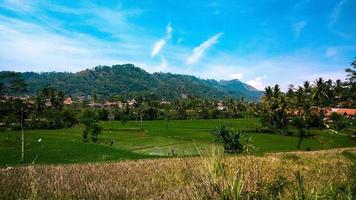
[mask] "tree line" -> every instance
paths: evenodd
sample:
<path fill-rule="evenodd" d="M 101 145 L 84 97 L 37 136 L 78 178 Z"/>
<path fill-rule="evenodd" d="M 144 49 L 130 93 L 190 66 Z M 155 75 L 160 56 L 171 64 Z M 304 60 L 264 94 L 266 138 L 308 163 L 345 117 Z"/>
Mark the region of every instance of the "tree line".
<path fill-rule="evenodd" d="M 288 134 L 288 128 L 298 129 L 301 136 L 307 135 L 309 129 L 313 127 L 325 128 L 325 119 L 323 108 L 336 106 L 345 102 L 352 102 L 342 106 L 354 108 L 355 106 L 356 84 L 355 72 L 356 60 L 351 63 L 351 67 L 346 69 L 347 77 L 345 81 L 338 80 L 334 81 L 320 78 L 313 82 L 305 81 L 303 85 L 296 87 L 291 84 L 286 92 L 282 92 L 279 85 L 266 87 L 260 102 L 247 102 L 243 97 L 238 99 L 228 98 L 221 101 L 197 98 L 180 98 L 169 102 L 158 100 L 154 97 L 138 95 L 135 105 L 124 104 L 119 108 L 90 108 L 85 100 L 81 107 L 63 105 L 66 94 L 58 89 L 47 87 L 40 89 L 36 94 L 28 99 L 22 99 L 15 96 L 27 90 L 27 84 L 20 73 L 8 72 L 0 74 L 0 122 L 3 127 L 9 127 L 17 131 L 23 123 L 28 129 L 54 129 L 70 127 L 79 124 L 85 125 L 85 140 L 97 141 L 97 136 L 100 132 L 100 127 L 95 125 L 97 121 L 118 120 L 125 124 L 127 120 L 141 120 L 141 126 L 144 120 L 165 120 L 168 127 L 169 120 L 233 118 L 259 117 L 263 125 L 274 132 Z M 332 114 L 333 125 L 338 129 L 347 128 L 352 121 L 346 117 Z M 115 97 L 111 100 L 119 100 L 125 103 L 124 99 Z M 101 101 L 95 94 L 92 101 Z"/>

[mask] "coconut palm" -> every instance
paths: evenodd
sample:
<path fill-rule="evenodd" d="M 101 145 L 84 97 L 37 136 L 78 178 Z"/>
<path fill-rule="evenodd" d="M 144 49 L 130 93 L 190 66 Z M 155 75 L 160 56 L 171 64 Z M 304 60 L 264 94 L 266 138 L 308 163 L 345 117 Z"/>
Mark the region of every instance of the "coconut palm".
<path fill-rule="evenodd" d="M 273 90 L 271 86 L 269 86 L 265 88 L 264 97 L 266 97 L 266 99 L 271 99 L 273 95 Z"/>
<path fill-rule="evenodd" d="M 313 91 L 312 98 L 318 106 L 324 106 L 325 102 L 325 100 L 329 98 L 327 93 L 328 91 L 328 87 L 324 80 L 320 76 L 315 82 L 315 87 Z"/>
<path fill-rule="evenodd" d="M 304 85 L 304 90 L 307 95 L 310 95 L 312 91 L 312 88 L 309 81 L 305 81 L 303 87 Z"/>
<path fill-rule="evenodd" d="M 350 83 L 355 83 L 356 81 L 356 57 L 355 59 L 351 64 L 352 68 L 350 67 L 351 68 L 346 68 L 345 71 L 347 74 L 347 79 L 348 79 Z"/>

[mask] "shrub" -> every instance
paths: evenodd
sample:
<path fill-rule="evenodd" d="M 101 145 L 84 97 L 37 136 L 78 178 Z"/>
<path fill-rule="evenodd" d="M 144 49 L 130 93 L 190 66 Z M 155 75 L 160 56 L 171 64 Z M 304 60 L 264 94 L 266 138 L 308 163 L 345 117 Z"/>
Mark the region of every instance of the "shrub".
<path fill-rule="evenodd" d="M 96 143 L 99 139 L 99 134 L 101 134 L 102 127 L 95 123 L 93 125 L 92 123 L 91 132 L 91 138 L 94 143 Z"/>
<path fill-rule="evenodd" d="M 65 127 L 71 127 L 77 124 L 78 124 L 78 120 L 76 119 L 74 114 L 73 112 L 68 110 L 64 110 L 62 113 L 62 118 L 64 126 Z"/>
<path fill-rule="evenodd" d="M 108 117 L 109 113 L 107 109 L 100 109 L 97 111 L 98 119 L 104 121 L 108 121 Z"/>
<path fill-rule="evenodd" d="M 349 127 L 351 122 L 348 118 L 343 116 L 336 113 L 332 113 L 331 115 L 331 119 L 333 122 L 334 127 L 339 130 L 341 130 Z"/>
<path fill-rule="evenodd" d="M 247 136 L 244 132 L 235 130 L 236 129 L 230 129 L 225 126 L 220 126 L 211 133 L 217 137 L 217 141 L 222 142 L 223 142 L 224 147 L 224 151 L 228 153 L 241 153 L 246 152 L 244 153 L 249 153 L 255 150 L 255 148 L 252 142 L 252 138 Z"/>
<path fill-rule="evenodd" d="M 88 142 L 89 140 L 89 134 L 91 139 L 94 143 L 98 142 L 99 136 L 101 133 L 102 127 L 97 124 L 95 118 L 96 116 L 94 112 L 89 110 L 87 110 L 83 112 L 81 120 L 81 123 L 85 126 L 83 131 L 82 133 L 82 137 L 84 142 Z"/>

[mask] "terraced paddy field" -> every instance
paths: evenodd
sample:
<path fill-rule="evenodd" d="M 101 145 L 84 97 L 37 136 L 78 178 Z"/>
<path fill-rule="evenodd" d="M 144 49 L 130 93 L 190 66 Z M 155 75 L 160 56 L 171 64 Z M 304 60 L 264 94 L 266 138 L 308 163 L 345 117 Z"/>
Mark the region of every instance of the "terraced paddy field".
<path fill-rule="evenodd" d="M 83 127 L 79 126 L 67 129 L 53 130 L 25 130 L 25 163 L 46 164 L 73 163 L 80 163 L 110 161 L 146 159 L 164 157 L 177 157 L 198 155 L 199 149 L 205 149 L 210 147 L 214 142 L 214 138 L 210 133 L 213 129 L 222 124 L 241 130 L 249 130 L 249 134 L 258 148 L 257 154 L 261 154 L 269 152 L 283 152 L 296 150 L 299 138 L 294 136 L 285 136 L 277 134 L 262 133 L 253 132 L 260 129 L 261 125 L 258 119 L 211 119 L 209 120 L 173 120 L 168 122 L 156 120 L 156 121 L 143 121 L 143 130 L 140 130 L 140 121 L 130 121 L 124 124 L 118 121 L 104 122 L 100 122 L 104 129 L 103 129 L 99 143 L 84 143 L 81 138 Z M 303 140 L 301 150 L 315 150 L 346 147 L 356 147 L 356 142 L 350 139 L 348 133 L 333 134 L 328 130 L 320 130 L 316 129 L 310 131 L 314 136 Z M 18 165 L 21 154 L 21 142 L 20 138 L 21 134 L 19 131 L 2 131 L 0 134 L 0 166 L 4 167 Z M 221 144 L 214 144 L 218 146 Z"/>

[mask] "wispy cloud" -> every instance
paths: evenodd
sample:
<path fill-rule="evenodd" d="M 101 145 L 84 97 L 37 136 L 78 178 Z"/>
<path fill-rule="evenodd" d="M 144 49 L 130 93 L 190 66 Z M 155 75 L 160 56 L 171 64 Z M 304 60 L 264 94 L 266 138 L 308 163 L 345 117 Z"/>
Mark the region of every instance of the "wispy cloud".
<path fill-rule="evenodd" d="M 343 4 L 344 6 L 347 2 L 347 0 L 340 0 L 335 6 L 332 11 L 330 16 L 329 25 L 328 23 L 328 28 L 335 33 L 343 38 L 350 38 L 350 35 L 335 28 L 335 26 L 342 12 Z"/>
<path fill-rule="evenodd" d="M 173 29 L 171 25 L 171 23 L 167 23 L 169 24 L 166 27 L 166 33 L 165 37 L 156 42 L 154 46 L 151 51 L 151 57 L 154 57 L 159 54 L 162 49 L 167 43 L 171 38 L 172 36 Z"/>
<path fill-rule="evenodd" d="M 29 70 L 35 67 L 36 71 L 47 71 L 51 68 L 51 70 L 70 71 L 77 71 L 89 67 L 106 64 L 108 65 L 120 63 L 137 62 L 139 58 L 144 58 L 145 53 L 136 49 L 148 50 L 147 44 L 143 43 L 139 45 L 137 44 L 122 42 L 111 42 L 95 38 L 88 35 L 62 30 L 58 33 L 39 25 L 6 17 L 0 15 L 0 71 L 10 67 L 14 70 L 21 71 Z"/>
<path fill-rule="evenodd" d="M 22 12 L 26 12 L 33 11 L 34 9 L 34 7 L 32 5 L 33 1 L 31 0 L 26 1 L 18 0 L 5 0 L 2 2 L 0 2 L 0 7 L 15 11 Z"/>
<path fill-rule="evenodd" d="M 164 39 L 160 39 L 160 40 L 156 42 L 151 52 L 151 56 L 153 57 L 157 55 L 166 44 L 166 40 Z"/>
<path fill-rule="evenodd" d="M 331 14 L 330 16 L 329 27 L 332 27 L 337 21 L 341 12 L 342 8 L 342 6 L 348 1 L 346 0 L 340 0 L 333 9 Z"/>
<path fill-rule="evenodd" d="M 167 59 L 165 57 L 161 57 L 161 63 L 160 63 L 158 71 L 165 71 L 167 69 L 168 63 Z"/>
<path fill-rule="evenodd" d="M 296 1 L 298 2 L 294 5 L 294 9 L 303 9 L 308 3 L 309 5 L 310 0 L 302 0 L 300 1 Z"/>
<path fill-rule="evenodd" d="M 206 50 L 216 43 L 217 43 L 219 38 L 224 34 L 222 33 L 218 33 L 207 40 L 198 46 L 194 48 L 193 52 L 187 59 L 187 63 L 190 64 L 194 64 L 198 62 L 204 54 Z"/>
<path fill-rule="evenodd" d="M 296 38 L 298 38 L 303 30 L 307 24 L 307 22 L 305 21 L 301 21 L 297 22 L 293 24 L 293 31 Z"/>
<path fill-rule="evenodd" d="M 337 49 L 332 47 L 330 47 L 326 49 L 325 54 L 327 57 L 332 57 L 336 55 L 337 55 Z"/>

